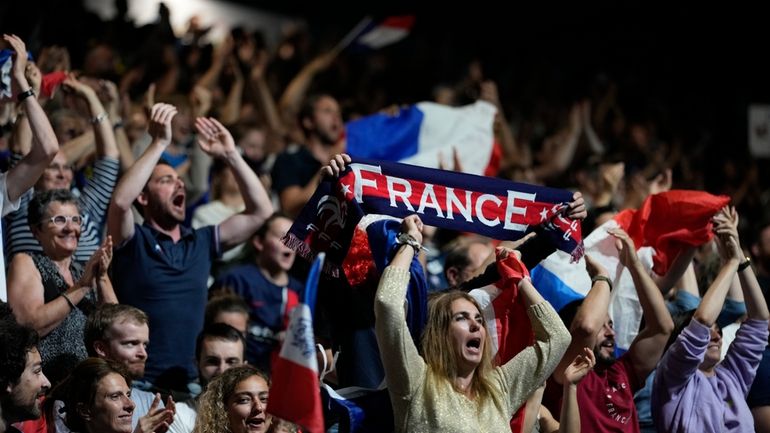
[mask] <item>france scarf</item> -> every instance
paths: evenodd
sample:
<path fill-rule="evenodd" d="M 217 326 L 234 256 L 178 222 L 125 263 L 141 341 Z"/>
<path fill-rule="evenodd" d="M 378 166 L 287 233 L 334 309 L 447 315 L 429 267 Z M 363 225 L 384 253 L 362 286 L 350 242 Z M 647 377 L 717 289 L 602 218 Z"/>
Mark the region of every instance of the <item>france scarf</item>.
<path fill-rule="evenodd" d="M 441 228 L 465 232 L 472 232 L 498 240 L 517 240 L 542 225 L 542 236 L 546 236 L 558 249 L 569 253 L 576 259 L 582 255 L 581 227 L 579 222 L 562 215 L 572 198 L 572 192 L 480 176 L 390 162 L 355 159 L 337 179 L 324 179 L 283 240 L 285 244 L 310 261 L 320 252 L 326 252 L 325 271 L 333 276 L 339 276 L 339 269 L 347 253 L 356 225 L 365 214 L 380 214 L 401 218 L 417 213 L 425 224 Z"/>

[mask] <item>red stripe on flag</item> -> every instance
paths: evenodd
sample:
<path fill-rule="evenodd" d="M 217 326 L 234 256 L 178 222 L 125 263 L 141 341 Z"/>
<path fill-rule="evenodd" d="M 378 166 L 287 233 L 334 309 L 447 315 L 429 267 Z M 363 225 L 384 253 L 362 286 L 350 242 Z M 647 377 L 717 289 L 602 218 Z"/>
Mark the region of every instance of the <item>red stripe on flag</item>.
<path fill-rule="evenodd" d="M 394 16 L 388 17 L 383 20 L 381 24 L 383 26 L 401 28 L 407 30 L 411 29 L 413 27 L 415 20 L 415 16 L 409 15 L 405 16 Z"/>
<path fill-rule="evenodd" d="M 299 425 L 306 431 L 310 433 L 324 433 L 324 427 L 319 382 L 317 375 L 314 371 L 285 358 L 279 357 L 273 366 L 271 391 L 268 401 L 267 412 L 271 414 Z"/>

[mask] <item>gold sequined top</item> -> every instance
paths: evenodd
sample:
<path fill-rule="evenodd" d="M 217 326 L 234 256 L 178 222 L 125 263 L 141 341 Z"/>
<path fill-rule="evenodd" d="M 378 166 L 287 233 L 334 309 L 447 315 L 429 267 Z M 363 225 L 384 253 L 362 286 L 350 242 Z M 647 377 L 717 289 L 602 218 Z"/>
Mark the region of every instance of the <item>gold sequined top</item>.
<path fill-rule="evenodd" d="M 509 421 L 513 414 L 556 367 L 571 341 L 570 335 L 553 308 L 546 302 L 531 306 L 528 311 L 535 337 L 535 344 L 527 348 L 501 367 L 496 367 L 491 373 L 490 381 L 504 406 L 502 412 L 490 398 L 483 405 L 454 390 L 449 380 L 433 386 L 433 381 L 428 381 L 427 366 L 419 354 L 410 336 L 405 320 L 404 301 L 410 275 L 406 269 L 389 267 L 384 272 L 380 281 L 375 302 L 375 329 L 393 408 L 396 432 L 412 433 L 431 432 L 451 433 L 486 432 L 510 433 Z"/>

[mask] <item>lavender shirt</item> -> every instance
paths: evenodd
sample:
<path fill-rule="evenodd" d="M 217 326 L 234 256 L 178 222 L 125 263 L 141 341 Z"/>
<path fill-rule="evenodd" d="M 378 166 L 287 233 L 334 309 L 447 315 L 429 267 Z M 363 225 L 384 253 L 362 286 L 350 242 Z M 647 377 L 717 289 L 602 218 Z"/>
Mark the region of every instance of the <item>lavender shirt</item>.
<path fill-rule="evenodd" d="M 716 375 L 708 378 L 697 368 L 704 358 L 710 338 L 709 327 L 693 319 L 665 354 L 658 366 L 653 388 L 651 402 L 653 419 L 658 432 L 739 433 L 754 433 L 753 417 L 746 402 L 746 396 L 753 380 L 768 338 L 768 321 L 749 319 L 742 324 L 724 359 L 715 369 Z"/>

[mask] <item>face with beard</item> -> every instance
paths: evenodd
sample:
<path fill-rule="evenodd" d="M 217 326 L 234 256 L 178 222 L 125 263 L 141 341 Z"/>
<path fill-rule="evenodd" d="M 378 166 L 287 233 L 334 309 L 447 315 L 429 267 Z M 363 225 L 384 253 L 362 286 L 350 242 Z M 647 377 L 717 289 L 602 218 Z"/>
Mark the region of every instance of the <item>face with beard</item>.
<path fill-rule="evenodd" d="M 8 386 L 8 395 L 3 402 L 4 415 L 6 419 L 14 422 L 37 419 L 41 417 L 40 400 L 50 387 L 50 383 L 42 371 L 42 366 L 40 352 L 35 348 L 27 352 L 25 369 L 16 383 Z"/>
<path fill-rule="evenodd" d="M 338 102 L 334 98 L 327 96 L 323 96 L 316 102 L 312 120 L 313 130 L 314 134 L 318 137 L 323 144 L 330 146 L 336 143 L 340 138 L 344 127 Z"/>
<path fill-rule="evenodd" d="M 137 200 L 144 209 L 144 217 L 156 223 L 165 228 L 170 228 L 185 221 L 186 199 L 185 185 L 175 170 L 171 166 L 164 164 L 158 164 L 154 169 L 147 184 Z"/>
<path fill-rule="evenodd" d="M 612 320 L 607 316 L 605 322 L 596 337 L 596 343 L 593 350 L 598 364 L 608 366 L 615 362 L 615 349 L 616 345 L 615 338 L 615 333 Z"/>

